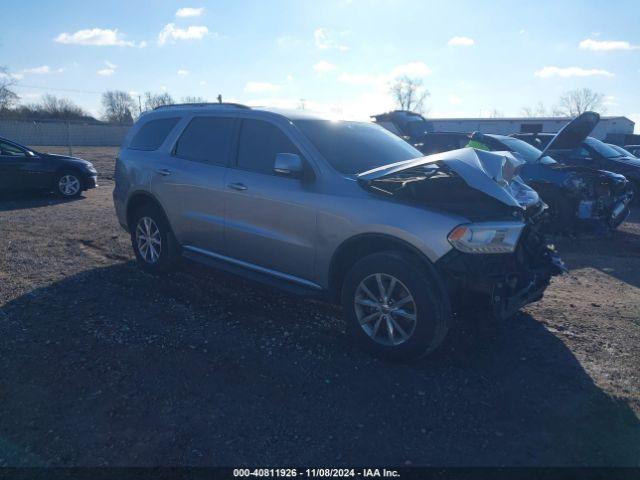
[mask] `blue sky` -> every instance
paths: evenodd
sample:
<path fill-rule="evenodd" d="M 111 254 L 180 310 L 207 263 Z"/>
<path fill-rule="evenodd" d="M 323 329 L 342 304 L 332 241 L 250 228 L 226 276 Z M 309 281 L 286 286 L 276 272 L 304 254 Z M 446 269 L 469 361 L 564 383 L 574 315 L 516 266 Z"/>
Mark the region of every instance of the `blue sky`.
<path fill-rule="evenodd" d="M 260 1 L 224 0 L 213 1 L 161 0 L 153 1 L 3 0 L 3 27 L 0 31 L 0 65 L 6 65 L 18 81 L 17 91 L 26 103 L 46 92 L 70 98 L 94 114 L 100 114 L 100 92 L 115 88 L 135 93 L 166 90 L 177 99 L 192 94 L 213 100 L 220 92 L 226 100 L 295 108 L 303 97 L 308 108 L 361 118 L 394 107 L 387 88 L 392 77 L 405 73 L 422 78 L 431 95 L 428 101 L 431 117 L 487 116 L 494 108 L 506 115 L 519 115 L 522 107 L 542 102 L 552 108 L 563 91 L 586 86 L 607 95 L 607 114 L 630 116 L 640 124 L 640 27 L 640 3 L 636 0 L 612 2 L 592 1 L 560 1 L 505 2 L 397 0 Z"/>

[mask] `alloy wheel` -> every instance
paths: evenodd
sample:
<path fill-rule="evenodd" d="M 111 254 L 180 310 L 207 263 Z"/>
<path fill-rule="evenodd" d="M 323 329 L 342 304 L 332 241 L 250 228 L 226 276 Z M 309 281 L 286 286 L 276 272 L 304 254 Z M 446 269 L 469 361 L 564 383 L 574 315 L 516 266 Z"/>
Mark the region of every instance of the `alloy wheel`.
<path fill-rule="evenodd" d="M 394 276 L 383 273 L 377 273 L 368 276 L 360 282 L 355 293 L 354 304 L 356 317 L 362 329 L 373 341 L 386 346 L 397 346 L 407 341 L 414 332 L 417 322 L 417 306 L 412 294 L 406 286 Z"/>
<path fill-rule="evenodd" d="M 148 263 L 152 264 L 156 263 L 160 257 L 162 249 L 162 243 L 160 231 L 157 225 L 153 219 L 145 216 L 140 218 L 136 227 L 136 243 L 139 255 Z"/>
<path fill-rule="evenodd" d="M 77 194 L 80 189 L 80 182 L 78 178 L 73 175 L 68 174 L 62 176 L 59 180 L 58 185 L 59 191 L 65 196 L 73 196 Z"/>

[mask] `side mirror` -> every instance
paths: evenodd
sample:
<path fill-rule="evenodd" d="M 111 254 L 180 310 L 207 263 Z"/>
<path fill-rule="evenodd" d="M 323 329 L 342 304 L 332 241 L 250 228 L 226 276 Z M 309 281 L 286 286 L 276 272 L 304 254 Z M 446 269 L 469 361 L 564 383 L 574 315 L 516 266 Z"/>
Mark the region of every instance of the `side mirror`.
<path fill-rule="evenodd" d="M 288 153 L 277 153 L 274 165 L 274 173 L 295 178 L 301 178 L 303 171 L 303 162 L 299 155 Z"/>

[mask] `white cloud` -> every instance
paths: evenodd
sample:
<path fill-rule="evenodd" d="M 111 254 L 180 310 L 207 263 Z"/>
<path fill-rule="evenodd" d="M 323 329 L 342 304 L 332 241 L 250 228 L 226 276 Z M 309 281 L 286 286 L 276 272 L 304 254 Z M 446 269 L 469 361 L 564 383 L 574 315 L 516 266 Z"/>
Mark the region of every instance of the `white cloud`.
<path fill-rule="evenodd" d="M 131 47 L 135 46 L 135 43 L 130 41 L 125 41 L 119 33 L 117 29 L 108 29 L 95 28 L 91 29 L 87 29 L 79 30 L 72 34 L 67 33 L 65 32 L 58 35 L 53 41 L 64 44 L 86 45 L 97 46 L 127 46 Z"/>
<path fill-rule="evenodd" d="M 174 23 L 166 24 L 158 35 L 158 45 L 164 45 L 169 40 L 199 40 L 210 34 L 207 26 L 190 26 L 185 29 L 177 28 Z"/>
<path fill-rule="evenodd" d="M 183 69 L 179 69 L 177 72 L 178 75 L 181 76 L 188 76 L 190 72 L 188 71 L 190 70 Z"/>
<path fill-rule="evenodd" d="M 608 77 L 612 77 L 615 75 L 607 70 L 599 69 L 586 69 L 578 67 L 565 67 L 547 66 L 534 73 L 535 76 L 540 78 L 563 77 L 561 78 L 576 77 L 603 76 Z"/>
<path fill-rule="evenodd" d="M 116 71 L 117 65 L 105 59 L 104 64 L 108 67 L 97 71 L 96 73 L 99 75 L 104 76 L 110 76 L 116 73 Z"/>
<path fill-rule="evenodd" d="M 314 36 L 315 44 L 317 48 L 322 50 L 329 49 L 337 49 L 341 51 L 349 50 L 347 46 L 341 44 L 334 39 L 332 34 L 329 33 L 326 29 L 322 28 L 318 28 L 314 30 Z M 347 34 L 347 32 L 343 32 L 343 34 Z"/>
<path fill-rule="evenodd" d="M 603 52 L 605 51 L 628 50 L 640 49 L 640 46 L 630 44 L 628 41 L 608 40 L 602 40 L 602 41 L 590 39 L 584 39 L 579 44 L 580 49 Z"/>
<path fill-rule="evenodd" d="M 201 86 L 205 86 L 207 83 L 207 82 L 203 80 L 199 82 Z"/>
<path fill-rule="evenodd" d="M 447 43 L 447 45 L 452 46 L 462 46 L 467 47 L 472 46 L 476 43 L 475 42 L 472 38 L 461 36 L 453 36 Z"/>
<path fill-rule="evenodd" d="M 49 66 L 45 65 L 41 66 L 23 70 L 22 73 L 27 74 L 46 74 L 51 73 L 51 70 Z"/>
<path fill-rule="evenodd" d="M 392 75 L 395 77 L 404 75 L 413 76 L 426 76 L 431 75 L 432 71 L 425 63 L 421 62 L 411 62 L 406 64 L 400 65 L 394 68 Z"/>
<path fill-rule="evenodd" d="M 0 72 L 0 79 L 20 80 L 24 78 L 24 75 L 20 73 L 8 73 Z"/>
<path fill-rule="evenodd" d="M 603 104 L 608 107 L 611 107 L 618 106 L 617 98 L 615 96 L 609 95 L 607 96 L 605 96 L 604 99 Z"/>
<path fill-rule="evenodd" d="M 463 103 L 461 98 L 455 95 L 451 95 L 449 98 L 449 103 L 453 105 L 459 105 Z"/>
<path fill-rule="evenodd" d="M 290 74 L 286 76 L 287 81 L 293 81 L 294 79 L 293 75 Z"/>
<path fill-rule="evenodd" d="M 427 65 L 422 62 L 411 62 L 406 64 L 396 66 L 389 72 L 381 74 L 359 73 L 352 73 L 346 72 L 339 75 L 338 80 L 339 82 L 355 85 L 367 85 L 375 87 L 379 91 L 387 90 L 389 83 L 399 76 L 419 77 L 431 75 L 432 71 Z"/>
<path fill-rule="evenodd" d="M 335 65 L 323 60 L 320 61 L 313 65 L 313 70 L 319 73 L 327 73 L 336 69 L 337 68 Z"/>
<path fill-rule="evenodd" d="M 247 82 L 243 90 L 248 93 L 256 93 L 275 92 L 279 90 L 281 86 L 266 82 L 259 82 L 251 81 Z"/>
<path fill-rule="evenodd" d="M 195 8 L 189 7 L 185 7 L 177 10 L 175 14 L 176 17 L 184 18 L 189 17 L 196 17 L 202 15 L 204 12 L 204 7 Z"/>

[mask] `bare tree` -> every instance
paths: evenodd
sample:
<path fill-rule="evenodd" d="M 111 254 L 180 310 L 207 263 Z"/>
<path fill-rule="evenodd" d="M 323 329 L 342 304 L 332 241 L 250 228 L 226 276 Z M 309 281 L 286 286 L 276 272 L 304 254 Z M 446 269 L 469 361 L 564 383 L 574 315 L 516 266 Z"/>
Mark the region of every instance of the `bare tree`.
<path fill-rule="evenodd" d="M 424 103 L 430 94 L 423 86 L 423 80 L 418 78 L 412 78 L 406 75 L 398 78 L 391 84 L 390 91 L 398 107 L 402 110 L 412 111 L 420 114 L 425 113 L 425 107 Z"/>
<path fill-rule="evenodd" d="M 543 117 L 549 115 L 547 110 L 543 103 L 544 102 L 539 101 L 535 106 L 528 107 L 524 107 L 521 109 L 523 116 L 528 117 Z"/>
<path fill-rule="evenodd" d="M 135 108 L 135 102 L 129 93 L 122 91 L 105 91 L 102 96 L 102 103 L 104 110 L 104 116 L 105 120 L 112 123 L 127 124 L 133 123 L 133 112 Z"/>
<path fill-rule="evenodd" d="M 502 118 L 504 117 L 504 113 L 503 112 L 495 108 L 489 112 L 489 118 Z"/>
<path fill-rule="evenodd" d="M 588 88 L 581 88 L 565 92 L 560 98 L 558 105 L 555 107 L 554 112 L 556 115 L 572 117 L 578 116 L 586 111 L 595 111 L 603 114 L 606 110 L 604 106 L 604 94 L 592 90 Z"/>
<path fill-rule="evenodd" d="M 65 98 L 59 98 L 50 94 L 44 94 L 40 102 L 31 108 L 37 112 L 41 112 L 45 116 L 52 118 L 65 119 L 72 119 L 87 116 L 87 113 L 80 107 L 75 104 L 70 100 Z"/>
<path fill-rule="evenodd" d="M 206 98 L 198 96 L 186 96 L 181 99 L 182 103 L 186 103 L 190 104 L 197 103 L 207 103 L 208 101 Z"/>
<path fill-rule="evenodd" d="M 8 69 L 5 67 L 0 67 L 0 111 L 6 110 L 17 104 L 20 98 L 13 90 L 11 87 L 16 83 L 15 79 L 8 73 Z"/>
<path fill-rule="evenodd" d="M 144 97 L 144 111 L 151 110 L 164 105 L 169 105 L 175 103 L 174 99 L 169 94 L 165 92 L 161 93 L 145 92 Z"/>

